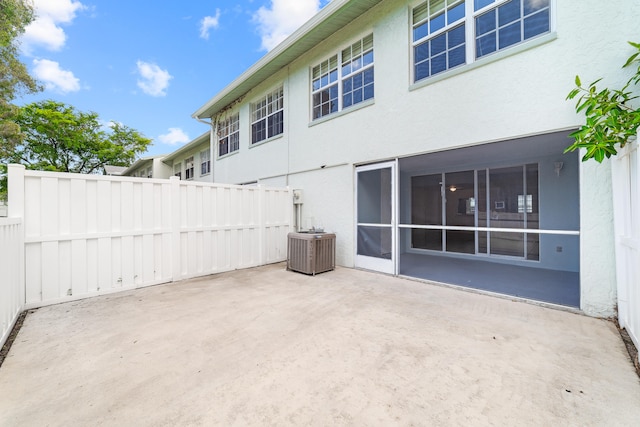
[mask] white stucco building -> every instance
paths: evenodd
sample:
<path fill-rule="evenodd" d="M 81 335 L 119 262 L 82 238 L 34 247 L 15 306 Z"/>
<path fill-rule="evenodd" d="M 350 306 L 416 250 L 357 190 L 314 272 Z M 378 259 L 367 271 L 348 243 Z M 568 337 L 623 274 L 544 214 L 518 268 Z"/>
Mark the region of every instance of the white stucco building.
<path fill-rule="evenodd" d="M 210 132 L 206 132 L 169 154 L 144 157 L 138 160 L 133 164 L 122 172 L 121 175 L 137 177 L 166 179 L 172 176 L 177 176 L 182 180 L 191 180 L 205 182 L 213 182 L 213 177 L 211 170 L 211 155 Z"/>
<path fill-rule="evenodd" d="M 587 82 L 601 77 L 612 87 L 621 87 L 629 75 L 619 67 L 632 52 L 626 42 L 638 38 L 640 3 L 634 0 L 607 2 L 592 0 L 440 0 L 409 2 L 402 0 L 333 0 L 318 14 L 194 113 L 196 119 L 212 122 L 213 182 L 286 186 L 303 190 L 301 229 L 320 226 L 337 234 L 337 264 L 471 287 L 579 309 L 594 316 L 615 315 L 615 269 L 610 164 L 580 161 L 578 153 L 562 153 L 572 141 L 568 136 L 583 120 L 565 98 L 578 74 Z"/>
<path fill-rule="evenodd" d="M 119 175 L 123 176 L 127 176 L 148 178 L 165 179 L 169 178 L 171 175 L 171 168 L 163 162 L 165 155 L 157 155 L 153 156 L 148 156 L 139 159 Z"/>
<path fill-rule="evenodd" d="M 177 176 L 184 180 L 191 180 L 205 182 L 213 182 L 213 176 L 211 169 L 211 155 L 210 132 L 206 132 L 173 152 L 162 159 L 163 163 L 171 170 L 171 175 Z"/>

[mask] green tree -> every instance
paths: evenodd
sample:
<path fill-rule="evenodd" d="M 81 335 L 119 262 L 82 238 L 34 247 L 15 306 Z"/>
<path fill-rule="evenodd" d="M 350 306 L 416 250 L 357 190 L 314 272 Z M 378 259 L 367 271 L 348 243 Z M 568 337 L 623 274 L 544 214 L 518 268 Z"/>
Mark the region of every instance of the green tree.
<path fill-rule="evenodd" d="M 25 65 L 19 60 L 18 39 L 27 25 L 34 20 L 34 11 L 31 2 L 27 0 L 0 0 L 0 141 L 16 144 L 21 139 L 20 129 L 13 119 L 18 107 L 12 104 L 13 100 L 21 94 L 36 92 L 41 89 L 29 74 Z"/>
<path fill-rule="evenodd" d="M 14 144 L 4 142 L 0 143 L 0 159 L 5 163 L 17 163 L 25 165 L 27 169 L 91 174 L 104 172 L 104 165 L 128 166 L 132 164 L 138 154 L 144 152 L 151 141 L 137 131 L 119 123 L 112 122 L 107 128 L 100 122 L 97 113 L 78 111 L 70 105 L 50 100 L 46 100 L 29 104 L 21 108 L 15 119 L 17 124 L 21 127 L 24 137 L 20 143 Z"/>
<path fill-rule="evenodd" d="M 634 94 L 634 88 L 640 84 L 640 43 L 628 42 L 637 51 L 629 57 L 623 68 L 631 67 L 636 68 L 634 73 L 621 89 L 612 89 L 606 88 L 599 90 L 596 85 L 603 79 L 597 80 L 584 88 L 578 75 L 575 79 L 576 87 L 568 94 L 567 99 L 573 99 L 579 95 L 578 101 L 576 105 L 576 113 L 585 112 L 585 124 L 571 135 L 576 141 L 564 151 L 573 151 L 580 148 L 587 149 L 581 161 L 593 159 L 599 162 L 616 154 L 618 149 L 623 147 L 629 142 L 630 138 L 636 136 L 640 125 L 640 109 L 633 102 L 639 97 Z"/>

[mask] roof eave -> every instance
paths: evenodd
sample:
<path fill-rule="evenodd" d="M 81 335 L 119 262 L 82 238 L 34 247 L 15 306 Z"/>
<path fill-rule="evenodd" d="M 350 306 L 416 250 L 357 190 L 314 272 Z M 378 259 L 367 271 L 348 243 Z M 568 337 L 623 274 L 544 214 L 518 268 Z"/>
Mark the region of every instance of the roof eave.
<path fill-rule="evenodd" d="M 194 113 L 191 116 L 196 119 L 203 119 L 213 117 L 228 105 L 252 89 L 274 73 L 291 63 L 315 44 L 317 39 L 324 39 L 343 27 L 340 19 L 335 25 L 329 22 L 330 18 L 339 16 L 340 12 L 347 14 L 359 14 L 383 0 L 333 0 L 297 30 L 243 73 L 231 83 Z M 350 8 L 345 6 L 362 6 Z M 351 15 L 348 20 L 355 19 Z M 312 43 L 308 47 L 307 43 Z"/>
<path fill-rule="evenodd" d="M 167 162 L 169 162 L 180 156 L 182 154 L 204 143 L 209 141 L 210 132 L 208 131 L 195 138 L 195 139 L 186 144 L 163 158 L 162 161 L 166 164 L 171 165 Z"/>

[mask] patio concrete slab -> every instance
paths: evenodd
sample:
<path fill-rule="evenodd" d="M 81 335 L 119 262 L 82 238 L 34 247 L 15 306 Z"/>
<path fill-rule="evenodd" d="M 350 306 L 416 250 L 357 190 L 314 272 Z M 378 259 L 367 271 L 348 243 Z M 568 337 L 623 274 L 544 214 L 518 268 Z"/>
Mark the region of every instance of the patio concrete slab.
<path fill-rule="evenodd" d="M 637 425 L 640 418 L 640 382 L 613 323 L 566 312 L 372 273 L 342 268 L 313 277 L 287 271 L 278 264 L 42 308 L 29 315 L 0 371 L 0 426 L 144 425 L 512 425 Z"/>

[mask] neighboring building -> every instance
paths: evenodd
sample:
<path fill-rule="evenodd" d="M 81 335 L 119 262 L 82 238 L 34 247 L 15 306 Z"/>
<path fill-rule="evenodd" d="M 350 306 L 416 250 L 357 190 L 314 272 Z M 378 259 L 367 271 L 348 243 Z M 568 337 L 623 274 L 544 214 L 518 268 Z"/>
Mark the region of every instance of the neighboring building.
<path fill-rule="evenodd" d="M 178 176 L 183 180 L 190 180 L 208 182 L 213 182 L 211 155 L 210 132 L 206 132 L 162 159 L 171 172 L 170 175 Z"/>
<path fill-rule="evenodd" d="M 337 234 L 337 262 L 341 265 L 465 286 L 580 309 L 593 316 L 614 316 L 616 298 L 610 164 L 579 161 L 578 153 L 562 153 L 571 141 L 568 135 L 584 120 L 565 99 L 578 73 L 585 82 L 604 76 L 608 85 L 619 88 L 629 75 L 619 68 L 632 51 L 625 42 L 638 39 L 640 1 L 603 2 L 598 0 L 439 0 L 407 2 L 403 0 L 332 0 L 323 10 L 193 114 L 196 119 L 212 121 L 215 182 L 242 184 L 250 182 L 303 189 L 302 228 L 320 226 Z"/>
<path fill-rule="evenodd" d="M 150 178 L 167 179 L 171 176 L 171 169 L 164 162 L 163 164 L 164 155 L 152 156 L 144 157 L 138 160 L 123 172 L 121 174 L 122 176 L 126 176 Z"/>
<path fill-rule="evenodd" d="M 104 169 L 105 175 L 112 176 L 121 176 L 128 168 L 129 167 L 123 166 L 122 166 L 105 165 Z"/>

